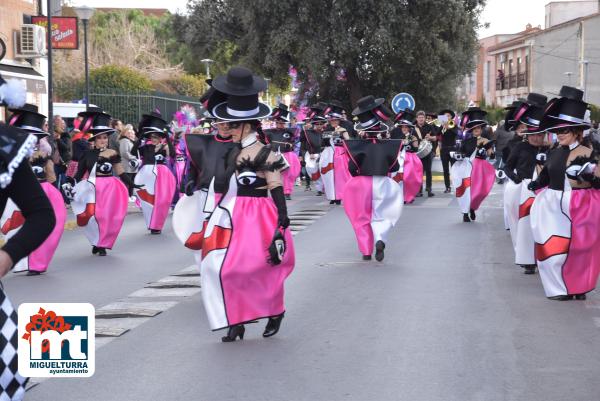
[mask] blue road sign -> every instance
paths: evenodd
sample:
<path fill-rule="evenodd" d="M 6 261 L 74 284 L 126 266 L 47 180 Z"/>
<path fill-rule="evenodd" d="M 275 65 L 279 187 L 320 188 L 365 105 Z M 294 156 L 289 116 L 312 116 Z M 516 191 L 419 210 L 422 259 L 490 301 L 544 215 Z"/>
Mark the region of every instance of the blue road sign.
<path fill-rule="evenodd" d="M 415 108 L 415 101 L 412 95 L 405 93 L 400 93 L 395 95 L 391 103 L 392 108 L 395 113 L 397 113 L 407 108 L 414 110 Z"/>

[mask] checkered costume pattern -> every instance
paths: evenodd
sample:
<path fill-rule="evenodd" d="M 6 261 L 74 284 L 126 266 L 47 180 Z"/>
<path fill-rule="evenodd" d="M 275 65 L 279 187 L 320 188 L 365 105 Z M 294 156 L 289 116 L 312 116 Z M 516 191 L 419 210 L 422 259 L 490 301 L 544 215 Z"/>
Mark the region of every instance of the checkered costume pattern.
<path fill-rule="evenodd" d="M 17 352 L 18 340 L 18 319 L 17 314 L 10 301 L 6 296 L 0 282 L 0 384 L 0 401 L 19 401 L 23 399 L 25 392 L 25 387 L 27 379 L 22 377 L 18 372 L 18 356 Z"/>

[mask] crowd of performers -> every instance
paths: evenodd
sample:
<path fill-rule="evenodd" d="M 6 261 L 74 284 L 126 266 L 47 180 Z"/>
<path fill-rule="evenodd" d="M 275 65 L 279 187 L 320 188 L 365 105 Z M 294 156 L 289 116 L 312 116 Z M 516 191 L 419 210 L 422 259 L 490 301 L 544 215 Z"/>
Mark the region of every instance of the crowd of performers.
<path fill-rule="evenodd" d="M 548 101 L 544 95 L 532 93 L 527 98 L 516 102 L 508 108 L 506 123 L 516 134 L 511 144 L 504 171 L 509 180 L 504 191 L 504 212 L 506 227 L 510 232 L 515 253 L 515 263 L 523 267 L 526 274 L 534 274 L 538 269 L 546 296 L 554 300 L 586 299 L 586 294 L 594 289 L 600 272 L 600 250 L 597 245 L 600 241 L 600 170 L 598 166 L 598 155 L 594 151 L 589 137 L 584 136 L 584 131 L 590 129 L 590 123 L 584 119 L 588 105 L 583 99 L 583 92 L 575 88 L 563 86 L 558 97 Z"/>
<path fill-rule="evenodd" d="M 157 111 L 143 115 L 131 153 L 138 156 L 129 162 L 139 171 L 134 177 L 123 169 L 120 155 L 108 146 L 113 131 L 108 114 L 94 107 L 81 114 L 81 129 L 93 146 L 83 153 L 62 191 L 70 198 L 77 224 L 89 241 L 94 255 L 103 256 L 114 246 L 126 216 L 130 194 L 134 193 L 150 234 L 160 235 L 173 203 L 173 232 L 192 253 L 201 270 L 202 297 L 212 330 L 229 329 L 221 341 L 229 342 L 244 338 L 245 324 L 267 318 L 263 337 L 276 335 L 284 317 L 284 282 L 295 267 L 295 254 L 286 204 L 301 173 L 308 189 L 313 187 L 333 205 L 341 205 L 354 231 L 362 259 L 383 261 L 390 231 L 400 218 L 404 206 L 425 193 L 432 198 L 431 162 L 439 145 L 446 193 L 455 192 L 463 223 L 477 220 L 477 211 L 490 192 L 498 175 L 490 162 L 495 156 L 495 143 L 483 134 L 487 124 L 485 111 L 472 106 L 458 117 L 451 109 L 429 114 L 408 109 L 393 114 L 382 98 L 367 96 L 359 99 L 353 112 L 356 124 L 348 122 L 341 102 L 314 103 L 299 129 L 290 128 L 290 112 L 284 104 L 272 109 L 259 101 L 259 93 L 266 89 L 267 82 L 244 67 L 236 67 L 209 82 L 210 89 L 201 99 L 207 111 L 207 135 L 193 135 L 180 130 L 173 133 L 172 127 Z M 583 120 L 587 105 L 580 90 L 564 86 L 559 97 L 551 100 L 534 93 L 508 107 L 505 128 L 517 132 L 509 147 L 503 172 L 509 180 L 504 193 L 505 222 L 515 250 L 515 261 L 529 275 L 539 270 L 546 295 L 552 299 L 582 299 L 594 288 L 600 271 L 600 252 L 590 245 L 600 241 L 600 173 L 594 151 L 584 143 L 582 132 L 590 126 Z M 29 160 L 34 174 L 51 203 L 57 224 L 43 244 L 16 263 L 16 268 L 34 276 L 46 270 L 58 245 L 66 217 L 62 194 L 57 190 L 42 127 L 46 118 L 30 105 L 12 109 L 9 125 L 38 137 Z M 9 239 L 23 229 L 26 217 L 19 203 L 8 201 L 1 221 L 2 231 Z M 270 120 L 273 128 L 263 130 L 263 120 Z M 433 119 L 443 120 L 439 125 L 431 123 Z"/>

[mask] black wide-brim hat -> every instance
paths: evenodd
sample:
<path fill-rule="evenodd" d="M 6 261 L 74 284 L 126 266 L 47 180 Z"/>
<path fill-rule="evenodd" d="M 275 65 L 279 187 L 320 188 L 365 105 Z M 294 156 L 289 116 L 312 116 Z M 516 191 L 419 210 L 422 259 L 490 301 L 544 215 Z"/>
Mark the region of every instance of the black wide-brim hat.
<path fill-rule="evenodd" d="M 80 124 L 80 131 L 90 135 L 87 141 L 93 141 L 98 136 L 103 134 L 112 135 L 116 130 L 110 127 L 111 115 L 104 113 L 100 108 L 92 107 L 85 111 L 78 113 L 78 116 L 82 117 L 83 119 Z"/>
<path fill-rule="evenodd" d="M 327 104 L 323 103 L 324 102 L 319 102 L 309 107 L 311 109 L 310 110 L 305 119 L 305 121 L 312 122 L 326 122 L 327 120 L 324 115 L 325 110 L 327 109 Z"/>
<path fill-rule="evenodd" d="M 289 113 L 288 106 L 282 103 L 280 103 L 277 107 L 273 109 L 271 115 L 270 114 L 270 119 L 284 122 L 288 122 L 290 121 L 289 117 Z"/>
<path fill-rule="evenodd" d="M 339 119 L 343 118 L 343 114 L 345 111 L 343 106 L 340 101 L 335 100 L 333 100 L 329 102 L 327 111 L 326 113 L 326 117 L 330 119 Z"/>
<path fill-rule="evenodd" d="M 366 112 L 374 109 L 380 106 L 385 103 L 385 98 L 375 98 L 371 94 L 358 100 L 356 108 L 352 112 L 352 114 L 357 116 Z"/>
<path fill-rule="evenodd" d="M 50 134 L 42 129 L 47 117 L 39 113 L 37 106 L 30 104 L 26 104 L 19 108 L 12 108 L 8 110 L 12 112 L 12 114 L 8 122 L 8 125 L 14 126 L 40 137 L 48 136 Z"/>
<path fill-rule="evenodd" d="M 219 104 L 212 108 L 211 113 L 217 118 L 226 121 L 246 121 L 262 119 L 268 117 L 271 113 L 271 107 L 258 101 L 258 94 L 267 89 L 267 83 L 265 79 L 253 74 L 251 70 L 243 67 L 233 67 L 228 71 L 226 75 L 219 76 L 212 81 L 212 86 L 217 90 L 227 95 L 227 100 Z"/>
<path fill-rule="evenodd" d="M 452 118 L 455 118 L 456 115 L 454 111 L 449 109 L 444 109 L 439 111 L 438 115 L 443 115 L 447 113 L 451 115 Z"/>
<path fill-rule="evenodd" d="M 573 128 L 580 128 L 587 129 L 591 128 L 591 124 L 584 120 L 588 104 L 582 101 L 564 97 L 559 99 L 550 101 L 545 110 L 540 126 L 541 130 L 550 131 L 554 129 Z"/>
<path fill-rule="evenodd" d="M 489 123 L 485 119 L 487 112 L 483 110 L 478 107 L 470 107 L 469 109 L 462 113 L 461 122 L 461 126 L 463 126 L 465 130 L 470 130 L 474 128 L 487 125 Z"/>
<path fill-rule="evenodd" d="M 169 131 L 169 127 L 167 122 L 163 119 L 161 114 L 155 111 L 151 112 L 151 113 L 142 115 L 142 117 L 138 126 L 138 133 L 144 136 L 148 136 L 154 134 L 158 135 L 164 138 L 168 136 Z"/>
<path fill-rule="evenodd" d="M 416 118 L 416 116 L 412 109 L 406 108 L 405 110 L 401 111 L 396 115 L 395 120 L 398 125 L 404 125 L 412 127 L 414 127 L 414 122 Z"/>
<path fill-rule="evenodd" d="M 526 129 L 523 133 L 527 135 L 539 134 L 546 132 L 540 128 L 541 121 L 544 115 L 544 108 L 536 105 L 531 105 L 519 120 L 519 123 L 525 125 Z"/>
<path fill-rule="evenodd" d="M 365 131 L 379 124 L 382 120 L 382 116 L 375 111 L 385 103 L 385 99 L 381 98 L 375 98 L 371 94 L 358 100 L 357 107 L 353 110 L 352 114 L 358 117 L 359 121 L 355 126 L 355 130 Z"/>

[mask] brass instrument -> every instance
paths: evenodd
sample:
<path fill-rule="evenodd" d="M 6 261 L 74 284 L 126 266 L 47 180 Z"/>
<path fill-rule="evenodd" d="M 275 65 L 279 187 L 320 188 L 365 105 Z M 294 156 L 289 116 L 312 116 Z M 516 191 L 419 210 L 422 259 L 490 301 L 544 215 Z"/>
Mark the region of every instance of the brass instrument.
<path fill-rule="evenodd" d="M 448 121 L 448 127 L 446 128 L 451 129 L 452 129 L 456 127 L 456 123 L 455 123 L 454 119 L 452 119 Z"/>

